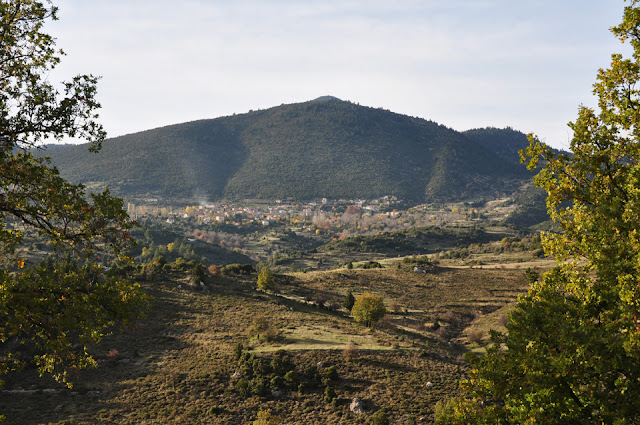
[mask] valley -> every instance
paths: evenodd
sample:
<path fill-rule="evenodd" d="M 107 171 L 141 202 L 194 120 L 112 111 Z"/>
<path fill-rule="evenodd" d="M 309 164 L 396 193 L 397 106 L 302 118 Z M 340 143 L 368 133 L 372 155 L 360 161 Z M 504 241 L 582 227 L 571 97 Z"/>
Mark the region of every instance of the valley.
<path fill-rule="evenodd" d="M 394 423 L 431 423 L 437 403 L 458 393 L 458 381 L 469 371 L 463 353 L 483 351 L 490 342 L 489 330 L 504 330 L 512 304 L 528 287 L 527 275 L 550 268 L 555 262 L 543 257 L 537 231 L 504 224 L 519 207 L 512 198 L 473 203 L 467 202 L 409 205 L 393 196 L 371 200 L 289 202 L 285 200 L 191 206 L 169 205 L 153 199 L 145 205 L 129 203 L 129 212 L 141 225 L 134 233 L 138 241 L 136 265 L 119 271 L 138 282 L 154 299 L 150 315 L 129 328 L 116 331 L 92 350 L 99 368 L 76 372 L 72 390 L 48 378 L 42 380 L 32 368 L 10 376 L 2 390 L 0 410 L 6 414 L 8 423 L 32 424 L 51 423 L 87 424 L 100 423 L 193 423 L 248 424 L 266 412 L 284 423 L 370 423 L 383 415 Z M 343 305 L 348 292 L 355 294 L 373 293 L 383 298 L 387 313 L 372 329 L 356 322 Z M 267 292 L 256 290 L 257 270 L 269 266 L 275 274 L 275 287 Z M 43 253 L 35 248 L 24 252 L 26 260 L 35 262 Z M 354 398 L 361 400 L 364 411 L 356 414 L 349 407 Z"/>

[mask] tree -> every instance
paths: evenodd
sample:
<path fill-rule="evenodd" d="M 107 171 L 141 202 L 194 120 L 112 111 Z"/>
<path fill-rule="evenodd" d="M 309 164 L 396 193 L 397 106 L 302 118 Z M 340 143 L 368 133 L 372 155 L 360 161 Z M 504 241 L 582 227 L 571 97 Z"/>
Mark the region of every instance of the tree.
<path fill-rule="evenodd" d="M 92 76 L 78 76 L 61 84 L 62 94 L 47 79 L 49 73 L 59 63 L 62 52 L 56 49 L 54 39 L 41 30 L 47 20 L 56 19 L 57 8 L 32 0 L 0 2 L 0 204 L 0 376 L 33 363 L 43 373 L 50 373 L 57 379 L 65 381 L 69 370 L 96 365 L 87 351 L 88 345 L 98 342 L 115 324 L 130 322 L 146 310 L 149 300 L 140 287 L 113 272 L 132 260 L 126 256 L 133 241 L 129 232 L 134 224 L 124 210 L 122 200 L 111 196 L 108 190 L 97 194 L 87 194 L 83 185 L 74 185 L 62 179 L 46 158 L 37 158 L 28 150 L 37 148 L 48 139 L 83 138 L 90 142 L 90 150 L 98 151 L 106 133 L 96 121 L 99 105 L 95 99 L 97 78 Z M 25 242 L 34 238 L 46 246 L 49 254 L 46 259 L 25 256 Z M 105 265 L 117 266 L 109 272 Z"/>
<path fill-rule="evenodd" d="M 343 302 L 343 306 L 349 311 L 351 311 L 355 303 L 355 298 L 352 291 L 350 290 L 349 290 Z"/>
<path fill-rule="evenodd" d="M 353 315 L 356 322 L 363 323 L 367 326 L 371 327 L 380 319 L 386 315 L 386 309 L 383 301 L 383 297 L 369 293 L 364 293 L 357 296 L 354 304 L 351 310 L 351 314 Z"/>
<path fill-rule="evenodd" d="M 530 135 L 530 146 L 521 154 L 530 169 L 542 166 L 535 183 L 546 190 L 548 209 L 553 220 L 563 228 L 563 234 L 544 234 L 544 250 L 557 258 L 559 265 L 533 283 L 527 296 L 522 297 L 511 314 L 506 334 L 493 333 L 494 344 L 483 358 L 472 358 L 472 373 L 462 385 L 472 397 L 453 400 L 440 411 L 439 423 L 466 423 L 625 424 L 640 423 L 640 272 L 640 93 L 637 87 L 640 77 L 640 6 L 633 0 L 625 9 L 623 22 L 611 31 L 624 42 L 629 41 L 634 52 L 630 60 L 614 53 L 610 68 L 599 71 L 593 91 L 599 98 L 599 111 L 581 105 L 577 120 L 569 125 L 575 133 L 571 143 L 571 155 L 554 152 Z"/>
<path fill-rule="evenodd" d="M 275 286 L 275 280 L 269 268 L 265 266 L 262 268 L 257 281 L 257 286 L 259 289 L 264 291 L 268 290 L 272 290 Z"/>

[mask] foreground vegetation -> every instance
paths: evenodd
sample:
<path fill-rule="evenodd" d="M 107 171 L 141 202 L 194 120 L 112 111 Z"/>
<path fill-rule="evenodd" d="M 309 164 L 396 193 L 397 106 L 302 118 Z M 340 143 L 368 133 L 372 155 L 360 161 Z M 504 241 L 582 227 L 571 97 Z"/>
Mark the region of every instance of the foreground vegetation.
<path fill-rule="evenodd" d="M 532 286 L 527 295 L 520 298 L 512 313 L 505 333 L 494 333 L 492 346 L 483 357 L 470 358 L 473 371 L 464 383 L 465 396 L 449 401 L 438 413 L 438 424 L 535 424 L 640 424 L 640 341 L 639 311 L 640 303 L 640 207 L 639 93 L 635 87 L 640 78 L 640 2 L 633 0 L 626 6 L 621 24 L 611 29 L 614 35 L 634 50 L 630 59 L 614 53 L 609 69 L 600 69 L 594 89 L 599 101 L 599 110 L 581 106 L 576 121 L 570 124 L 574 134 L 571 144 L 572 155 L 557 154 L 531 136 L 530 145 L 522 155 L 529 169 L 541 168 L 534 182 L 547 193 L 548 209 L 554 222 L 563 229 L 561 233 L 544 235 L 543 241 L 547 253 L 554 255 L 560 264 L 541 276 L 531 274 Z"/>
<path fill-rule="evenodd" d="M 155 301 L 150 316 L 131 328 L 106 338 L 93 352 L 100 367 L 75 374 L 73 390 L 37 377 L 35 369 L 11 376 L 1 394 L 0 410 L 6 413 L 8 424 L 72 423 L 77 424 L 108 423 L 250 423 L 261 410 L 270 409 L 287 423 L 366 423 L 381 412 L 398 423 L 431 423 L 436 402 L 457 394 L 457 382 L 468 370 L 460 355 L 469 348 L 479 348 L 487 341 L 489 327 L 502 328 L 506 319 L 506 310 L 527 287 L 523 269 L 460 269 L 436 267 L 425 273 L 414 272 L 415 261 L 399 262 L 396 266 L 379 269 L 344 269 L 306 273 L 275 274 L 275 292 L 256 291 L 257 274 L 205 274 L 202 285 L 194 281 L 191 267 L 183 263 L 146 267 L 132 272 Z M 366 292 L 382 296 L 389 314 L 372 329 L 355 322 L 341 304 L 349 290 L 357 295 Z M 348 409 L 355 396 L 364 402 L 365 412 L 357 415 Z"/>

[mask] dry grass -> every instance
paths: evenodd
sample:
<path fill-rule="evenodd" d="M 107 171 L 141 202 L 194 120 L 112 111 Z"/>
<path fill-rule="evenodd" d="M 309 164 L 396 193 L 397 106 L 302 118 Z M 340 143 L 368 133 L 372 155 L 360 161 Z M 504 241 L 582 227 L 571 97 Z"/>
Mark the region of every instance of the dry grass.
<path fill-rule="evenodd" d="M 457 341 L 471 324 L 477 326 L 495 315 L 495 321 L 526 287 L 521 270 L 497 269 L 490 270 L 440 269 L 435 273 L 417 274 L 405 269 L 386 268 L 375 270 L 347 270 L 294 274 L 290 282 L 281 284 L 281 291 L 292 298 L 255 292 L 255 276 L 236 278 L 218 277 L 209 286 L 209 294 L 177 288 L 182 275 L 162 276 L 145 286 L 156 299 L 151 315 L 135 329 L 109 337 L 93 351 L 101 367 L 78 374 L 73 391 L 46 379 L 39 379 L 33 370 L 10 376 L 0 399 L 0 412 L 7 415 L 7 424 L 32 425 L 50 423 L 94 424 L 99 423 L 137 424 L 174 423 L 205 424 L 246 424 L 254 420 L 259 409 L 270 409 L 288 424 L 361 424 L 367 421 L 371 413 L 355 416 L 348 412 L 347 404 L 354 396 L 364 400 L 370 413 L 383 406 L 390 409 L 393 423 L 412 415 L 430 420 L 436 402 L 458 392 L 457 381 L 466 371 Z M 301 392 L 287 391 L 277 397 L 250 397 L 244 400 L 236 393 L 232 376 L 239 367 L 232 350 L 239 342 L 257 356 L 269 358 L 282 348 L 291 354 L 294 369 L 300 372 L 319 363 L 335 366 L 340 377 L 334 386 L 339 398 L 335 405 L 324 403 L 322 387 Z M 331 311 L 301 301 L 323 299 L 329 304 L 339 305 L 349 288 L 355 293 L 369 291 L 383 295 L 387 301 L 402 300 L 403 309 L 388 316 L 388 326 L 370 330 L 358 325 L 343 310 Z M 281 334 L 273 341 L 253 340 L 245 334 L 253 319 L 263 315 Z M 436 320 L 442 324 L 438 331 L 424 325 Z M 434 388 L 423 386 L 430 381 Z"/>
<path fill-rule="evenodd" d="M 358 333 L 347 333 L 348 330 L 319 325 L 303 325 L 284 331 L 281 340 L 270 346 L 259 347 L 255 348 L 255 352 L 270 352 L 282 349 L 289 351 L 310 350 L 343 350 L 351 344 L 357 344 L 360 350 L 387 350 L 391 348 L 377 343 L 373 336 L 368 334 L 368 331 L 359 327 L 354 327 L 350 330 Z"/>

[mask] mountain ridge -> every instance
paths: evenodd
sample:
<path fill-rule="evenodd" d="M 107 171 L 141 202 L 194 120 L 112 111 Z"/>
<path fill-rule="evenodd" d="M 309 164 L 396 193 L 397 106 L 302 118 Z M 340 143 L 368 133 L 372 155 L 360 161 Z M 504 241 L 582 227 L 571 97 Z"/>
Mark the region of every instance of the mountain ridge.
<path fill-rule="evenodd" d="M 435 201 L 469 199 L 512 192 L 530 176 L 525 169 L 470 137 L 432 121 L 394 113 L 380 108 L 365 107 L 330 96 L 323 96 L 311 101 L 286 105 L 222 117 L 175 124 L 109 139 L 104 142 L 102 151 L 97 156 L 88 152 L 85 145 L 62 147 L 46 152 L 65 178 L 94 187 L 109 186 L 113 193 L 129 198 L 156 196 L 172 199 L 203 198 L 208 200 L 231 199 L 276 199 L 290 196 L 296 199 L 335 198 L 373 198 L 390 195 L 413 201 Z M 508 137 L 521 137 L 522 133 L 515 132 Z M 480 136 L 476 128 L 473 135 L 476 139 Z"/>

